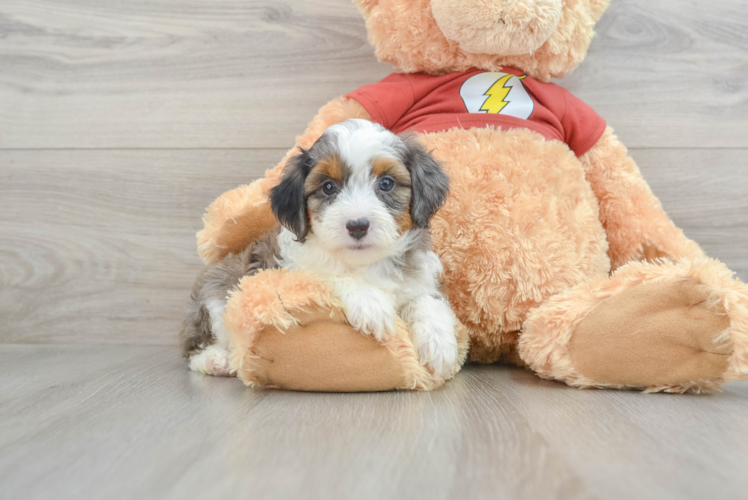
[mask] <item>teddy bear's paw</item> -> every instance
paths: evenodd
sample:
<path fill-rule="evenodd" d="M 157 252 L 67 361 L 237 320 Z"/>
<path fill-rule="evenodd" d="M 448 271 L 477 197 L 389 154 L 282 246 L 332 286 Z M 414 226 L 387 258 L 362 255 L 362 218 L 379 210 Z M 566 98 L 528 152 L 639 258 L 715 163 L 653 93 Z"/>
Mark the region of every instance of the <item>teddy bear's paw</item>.
<path fill-rule="evenodd" d="M 189 357 L 189 366 L 191 370 L 202 373 L 207 375 L 225 377 L 231 376 L 229 360 L 229 352 L 225 349 L 217 345 L 211 345 L 198 353 Z"/>
<path fill-rule="evenodd" d="M 377 341 L 382 342 L 388 338 L 395 330 L 397 316 L 392 299 L 381 290 L 372 288 L 350 291 L 341 296 L 347 321 L 358 331 L 374 336 Z"/>

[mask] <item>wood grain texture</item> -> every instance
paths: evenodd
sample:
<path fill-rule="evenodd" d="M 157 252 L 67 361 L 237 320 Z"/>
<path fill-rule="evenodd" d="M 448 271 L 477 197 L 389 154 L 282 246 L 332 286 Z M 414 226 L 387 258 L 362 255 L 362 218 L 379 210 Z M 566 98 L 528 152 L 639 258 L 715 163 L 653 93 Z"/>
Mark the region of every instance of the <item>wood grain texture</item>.
<path fill-rule="evenodd" d="M 609 9 L 598 24 L 588 57 L 574 74 L 563 80 L 563 85 L 589 104 L 614 127 L 624 143 L 631 147 L 745 147 L 748 140 L 748 13 L 748 3 L 742 0 L 613 0 Z"/>
<path fill-rule="evenodd" d="M 278 150 L 241 151 L 21 151 L 0 153 L 0 318 L 0 342 L 59 342 L 174 343 L 194 278 L 201 265 L 196 252 L 195 232 L 203 227 L 200 218 L 206 206 L 222 192 L 253 180 L 282 157 L 284 151 Z"/>
<path fill-rule="evenodd" d="M 390 74 L 390 66 L 377 63 L 367 42 L 363 21 L 350 0 L 209 0 L 169 1 L 5 0 L 0 5 L 0 148 L 168 148 L 287 147 L 324 102 Z M 561 82 L 605 117 L 629 147 L 748 147 L 748 4 L 743 0 L 616 0 L 602 19 L 589 56 L 577 72 Z"/>
<path fill-rule="evenodd" d="M 698 242 L 710 257 L 720 259 L 744 281 L 748 282 L 748 150 L 711 150 L 691 149 L 671 150 L 646 149 L 629 151 L 655 193 L 659 197 L 665 209 L 678 227 L 682 228 L 688 237 Z"/>
<path fill-rule="evenodd" d="M 748 383 L 731 384 L 724 393 L 701 396 L 644 395 L 636 392 L 582 391 L 542 380 L 526 371 L 495 366 L 468 367 L 442 389 L 430 393 L 320 394 L 251 390 L 234 379 L 217 379 L 189 372 L 172 348 L 164 347 L 126 346 L 0 346 L 0 488 L 4 498 L 47 499 L 217 498 L 290 499 L 386 498 L 473 499 L 726 499 L 743 498 L 748 487 Z"/>
<path fill-rule="evenodd" d="M 173 344 L 192 282 L 201 265 L 195 251 L 195 232 L 201 228 L 200 216 L 207 205 L 222 192 L 257 177 L 284 155 L 282 150 L 203 151 L 0 151 L 0 318 L 0 343 L 124 343 Z M 710 255 L 721 259 L 746 281 L 748 273 L 748 174 L 743 166 L 746 150 L 635 150 L 631 152 L 668 211 L 685 233 L 701 243 Z"/>
<path fill-rule="evenodd" d="M 167 0 L 103 1 L 92 3 L 86 0 L 26 0 L 1 3 L 0 9 L 0 63 L 3 67 L 0 78 L 0 148 L 146 148 L 287 147 L 326 101 L 388 75 L 390 67 L 376 63 L 367 42 L 363 21 L 350 0 L 195 0 L 175 2 Z"/>

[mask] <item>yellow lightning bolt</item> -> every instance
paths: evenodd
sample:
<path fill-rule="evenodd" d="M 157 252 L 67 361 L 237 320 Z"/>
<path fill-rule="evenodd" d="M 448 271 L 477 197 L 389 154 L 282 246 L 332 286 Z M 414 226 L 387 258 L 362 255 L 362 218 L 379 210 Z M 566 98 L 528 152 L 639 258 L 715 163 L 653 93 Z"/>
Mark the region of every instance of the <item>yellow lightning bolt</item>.
<path fill-rule="evenodd" d="M 480 109 L 481 110 L 491 114 L 497 114 L 508 104 L 505 100 L 511 90 L 511 87 L 505 87 L 506 83 L 515 75 L 507 74 L 492 85 L 484 95 L 488 96 L 488 97 Z"/>

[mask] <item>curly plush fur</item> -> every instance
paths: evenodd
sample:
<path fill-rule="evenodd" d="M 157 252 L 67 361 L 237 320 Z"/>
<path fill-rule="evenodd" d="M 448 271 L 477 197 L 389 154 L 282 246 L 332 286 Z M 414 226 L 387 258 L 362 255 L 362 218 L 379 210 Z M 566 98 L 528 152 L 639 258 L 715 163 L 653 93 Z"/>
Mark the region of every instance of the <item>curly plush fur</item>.
<path fill-rule="evenodd" d="M 563 0 L 563 8 L 560 20 L 548 39 L 535 50 L 513 55 L 468 52 L 456 42 L 447 38 L 434 17 L 432 7 L 433 0 L 357 0 L 366 20 L 370 43 L 375 46 L 378 59 L 390 63 L 400 72 L 442 74 L 478 68 L 499 72 L 505 66 L 520 68 L 534 78 L 545 81 L 551 78 L 560 78 L 574 69 L 585 57 L 594 33 L 594 25 L 607 7 L 609 0 Z M 483 4 L 490 4 L 495 2 L 471 0 L 450 0 L 459 3 L 462 24 L 469 24 L 471 18 L 481 23 L 484 19 Z M 525 21 L 508 16 L 502 18 L 506 24 Z M 528 1 L 514 1 L 506 3 L 529 4 L 535 3 Z M 516 37 L 522 30 L 515 30 L 511 34 Z M 480 37 L 485 36 L 484 31 L 473 34 Z M 525 9 L 516 9 L 518 16 Z"/>

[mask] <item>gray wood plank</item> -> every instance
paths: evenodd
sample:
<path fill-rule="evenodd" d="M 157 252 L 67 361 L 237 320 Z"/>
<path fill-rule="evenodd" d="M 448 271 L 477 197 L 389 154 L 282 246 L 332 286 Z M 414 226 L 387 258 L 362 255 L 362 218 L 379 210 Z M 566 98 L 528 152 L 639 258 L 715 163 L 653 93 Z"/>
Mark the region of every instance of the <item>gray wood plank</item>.
<path fill-rule="evenodd" d="M 496 366 L 469 366 L 444 388 L 433 393 L 317 394 L 246 389 L 236 379 L 218 379 L 187 372 L 174 348 L 138 346 L 4 346 L 0 350 L 0 464 L 0 490 L 6 498 L 48 499 L 219 498 L 226 497 L 332 499 L 340 498 L 611 499 L 647 498 L 660 499 L 742 498 L 748 486 L 748 420 L 748 383 L 734 383 L 723 393 L 698 396 L 645 395 L 633 392 L 581 391 L 538 379 L 527 371 Z"/>
<path fill-rule="evenodd" d="M 200 266 L 195 249 L 195 233 L 201 226 L 200 217 L 205 207 L 222 192 L 255 178 L 281 158 L 283 150 L 225 151 L 0 151 L 0 318 L 0 343 L 122 343 L 173 344 L 191 284 Z M 634 150 L 633 155 L 675 221 L 711 255 L 724 261 L 745 281 L 748 275 L 748 176 L 744 165 L 745 150 Z"/>
<path fill-rule="evenodd" d="M 334 0 L 286 0 L 269 2 L 258 0 L 191 0 L 187 2 L 148 0 L 129 2 L 106 0 L 94 3 L 84 0 L 24 0 L 0 5 L 0 82 L 0 148 L 145 148 L 286 147 L 327 100 L 387 76 L 390 67 L 376 63 L 367 42 L 363 22 L 353 2 Z"/>
<path fill-rule="evenodd" d="M 685 231 L 686 235 L 699 243 L 709 256 L 723 261 L 744 281 L 748 281 L 748 150 L 656 149 L 630 150 L 631 155 L 637 162 L 644 176 L 674 222 Z"/>
<path fill-rule="evenodd" d="M 614 127 L 623 141 L 630 147 L 744 147 L 748 136 L 748 14 L 748 3 L 742 0 L 614 0 L 599 24 L 588 57 L 576 72 L 563 81 L 563 85 L 589 104 Z"/>
<path fill-rule="evenodd" d="M 278 150 L 234 151 L 21 151 L 0 153 L 0 318 L 0 342 L 97 342 L 173 344 L 194 277 L 201 266 L 196 250 L 195 232 L 202 227 L 201 216 L 206 206 L 222 192 L 255 179 L 282 157 L 284 151 Z"/>
<path fill-rule="evenodd" d="M 0 12 L 0 148 L 150 148 L 286 147 L 325 101 L 380 79 L 391 71 L 388 65 L 376 63 L 356 7 L 349 1 L 329 0 L 240 0 L 141 1 L 25 0 L 2 2 Z M 657 0 L 616 0 L 602 20 L 587 61 L 563 83 L 600 112 L 630 147 L 748 147 L 748 4 L 742 0 Z"/>

